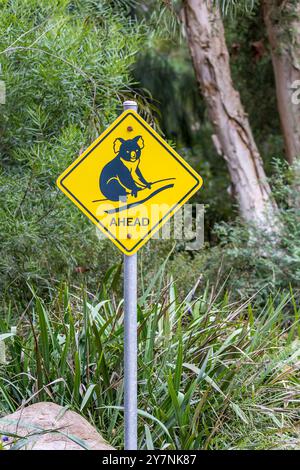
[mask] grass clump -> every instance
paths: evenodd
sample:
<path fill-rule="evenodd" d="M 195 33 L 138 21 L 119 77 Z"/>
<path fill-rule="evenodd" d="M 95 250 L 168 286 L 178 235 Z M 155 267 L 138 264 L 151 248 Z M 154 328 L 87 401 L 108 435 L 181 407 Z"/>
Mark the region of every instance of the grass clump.
<path fill-rule="evenodd" d="M 296 427 L 299 417 L 300 388 L 299 383 L 299 310 L 292 294 L 278 294 L 276 299 L 269 299 L 264 307 L 255 308 L 254 298 L 242 303 L 231 303 L 228 295 L 221 290 L 217 293 L 207 287 L 197 298 L 193 289 L 184 300 L 179 302 L 173 279 L 165 282 L 161 272 L 147 290 L 141 292 L 138 311 L 139 335 L 138 369 L 139 445 L 140 449 L 256 449 L 297 447 L 299 441 Z M 65 286 L 59 288 L 47 306 L 32 290 L 32 300 L 17 324 L 17 333 L 2 340 L 6 343 L 5 359 L 0 367 L 0 407 L 2 415 L 12 412 L 21 405 L 48 399 L 83 414 L 116 448 L 123 448 L 123 302 L 112 293 L 121 268 L 117 266 L 107 274 L 105 283 L 97 294 L 72 292 Z M 9 313 L 0 322 L 1 331 L 6 334 L 14 323 Z M 288 319 L 285 312 L 292 309 L 293 313 Z"/>

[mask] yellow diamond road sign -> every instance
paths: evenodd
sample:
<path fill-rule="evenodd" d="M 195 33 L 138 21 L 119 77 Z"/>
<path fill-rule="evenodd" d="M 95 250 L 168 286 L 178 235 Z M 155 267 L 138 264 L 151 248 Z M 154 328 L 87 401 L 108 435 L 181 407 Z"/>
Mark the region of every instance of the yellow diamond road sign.
<path fill-rule="evenodd" d="M 138 251 L 159 229 L 202 185 L 202 178 L 133 110 L 123 112 L 106 131 L 92 143 L 90 147 L 61 174 L 57 181 L 58 186 L 87 217 L 91 219 L 104 234 L 110 238 L 123 253 L 131 255 Z"/>

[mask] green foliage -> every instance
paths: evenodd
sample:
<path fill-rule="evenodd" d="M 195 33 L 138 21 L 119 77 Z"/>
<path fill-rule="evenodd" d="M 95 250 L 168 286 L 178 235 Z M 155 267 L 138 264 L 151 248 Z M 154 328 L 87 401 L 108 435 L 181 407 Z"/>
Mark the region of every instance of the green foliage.
<path fill-rule="evenodd" d="M 142 83 L 144 88 L 151 94 L 147 97 L 153 107 L 154 114 L 158 119 L 161 124 L 162 131 L 168 138 L 172 138 L 175 142 L 184 143 L 190 147 L 195 143 L 193 126 L 197 126 L 197 122 L 203 120 L 204 114 L 204 107 L 199 95 L 193 72 L 187 59 L 185 49 L 180 50 L 175 53 L 169 45 L 169 52 L 165 45 L 165 50 L 161 50 L 161 47 L 154 51 L 152 47 L 139 57 L 134 68 L 134 77 L 138 83 Z M 163 87 L 161 83 L 168 83 L 168 87 Z"/>
<path fill-rule="evenodd" d="M 241 224 L 230 225 L 222 223 L 216 230 L 221 241 L 221 249 L 224 259 L 224 266 L 231 266 L 232 289 L 236 290 L 243 296 L 258 291 L 266 285 L 273 294 L 278 290 L 289 290 L 290 286 L 298 290 L 300 281 L 300 273 L 299 269 L 300 263 L 300 218 L 298 189 L 299 185 L 298 178 L 293 169 L 279 160 L 274 161 L 273 191 L 280 208 L 280 215 L 282 227 L 276 244 L 268 235 L 257 230 L 250 230 Z"/>
<path fill-rule="evenodd" d="M 143 449 L 260 449 L 299 446 L 296 427 L 299 417 L 299 341 L 297 333 L 299 328 L 299 310 L 294 304 L 294 317 L 288 324 L 284 319 L 284 308 L 293 301 L 290 295 L 281 295 L 257 309 L 251 301 L 240 304 L 230 304 L 227 294 L 206 289 L 197 298 L 192 291 L 182 302 L 178 302 L 176 287 L 172 281 L 165 283 L 162 269 L 147 290 L 141 292 L 138 311 L 139 331 L 138 369 L 139 447 Z M 123 307 L 115 295 L 108 296 L 118 279 L 118 266 L 108 273 L 99 293 L 85 295 L 70 293 L 67 287 L 61 287 L 53 296 L 52 302 L 47 305 L 33 292 L 32 301 L 17 327 L 17 335 L 6 339 L 6 364 L 0 365 L 0 413 L 12 412 L 21 405 L 47 400 L 70 407 L 86 416 L 104 435 L 109 442 L 119 448 L 123 448 Z M 0 321 L 1 332 L 9 331 L 13 321 L 8 316 Z"/>
<path fill-rule="evenodd" d="M 247 15 L 251 14 L 255 6 L 259 5 L 259 0 L 214 0 L 215 4 L 219 7 L 222 12 L 223 15 L 227 15 L 229 14 L 233 16 L 239 14 L 239 13 L 243 13 Z"/>
<path fill-rule="evenodd" d="M 7 92 L 6 104 L 0 108 L 1 141 L 0 146 L 0 186 L 1 190 L 0 227 L 1 260 L 0 265 L 0 289 L 7 293 L 19 291 L 22 298 L 26 280 L 33 280 L 42 285 L 48 286 L 49 279 L 55 280 L 72 272 L 76 266 L 83 265 L 93 269 L 93 263 L 99 263 L 99 253 L 105 270 L 105 260 L 113 250 L 97 240 L 94 229 L 85 219 L 56 189 L 55 181 L 60 173 L 117 115 L 121 99 L 130 92 L 130 69 L 137 53 L 142 36 L 139 26 L 125 16 L 110 1 L 98 2 L 91 0 L 38 0 L 1 1 L 0 50 L 0 59 Z"/>
<path fill-rule="evenodd" d="M 172 270 L 178 277 L 183 292 L 187 290 L 190 281 L 198 278 L 200 274 L 205 282 L 210 282 L 214 285 L 221 284 L 226 281 L 226 288 L 235 298 L 244 299 L 256 293 L 257 302 L 265 302 L 270 294 L 274 296 L 279 291 L 289 292 L 292 287 L 296 298 L 299 303 L 300 267 L 300 221 L 299 198 L 299 174 L 297 168 L 292 168 L 280 160 L 274 160 L 273 165 L 274 176 L 271 181 L 274 195 L 279 206 L 281 228 L 276 241 L 266 232 L 259 231 L 256 227 L 247 226 L 237 219 L 234 223 L 222 223 L 215 226 L 214 233 L 218 240 L 218 244 L 214 247 L 208 247 L 199 253 L 194 253 L 192 257 L 183 253 L 172 261 Z M 287 314 L 291 313 L 289 308 Z"/>

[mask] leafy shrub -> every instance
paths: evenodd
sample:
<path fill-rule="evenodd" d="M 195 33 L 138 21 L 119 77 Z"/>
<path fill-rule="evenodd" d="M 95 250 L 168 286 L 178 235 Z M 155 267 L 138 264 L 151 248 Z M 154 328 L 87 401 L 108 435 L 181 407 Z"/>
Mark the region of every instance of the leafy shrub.
<path fill-rule="evenodd" d="M 102 266 L 105 273 L 105 261 L 112 253 L 112 248 L 97 239 L 94 228 L 56 189 L 55 182 L 58 175 L 116 116 L 123 96 L 130 92 L 130 69 L 142 37 L 140 28 L 116 9 L 110 1 L 96 2 L 89 0 L 41 0 L 14 0 L 2 2 L 0 27 L 2 78 L 6 84 L 7 95 L 6 104 L 1 107 L 0 176 L 1 203 L 0 210 L 0 291 L 21 299 L 28 280 L 48 289 L 51 283 L 73 273 L 76 266 L 85 266 L 92 270 L 95 264 Z"/>
<path fill-rule="evenodd" d="M 247 449 L 300 447 L 296 427 L 299 420 L 299 310 L 294 303 L 294 318 L 289 324 L 285 322 L 284 309 L 294 301 L 289 295 L 279 295 L 258 309 L 253 302 L 230 303 L 226 294 L 205 289 L 200 297 L 193 297 L 193 288 L 184 301 L 178 301 L 174 282 L 165 282 L 162 269 L 139 298 L 138 318 L 139 324 L 138 375 L 139 447 L 143 449 Z M 43 400 L 50 400 L 84 414 L 115 447 L 123 448 L 123 304 L 113 292 L 119 281 L 119 270 L 117 266 L 107 274 L 105 283 L 96 295 L 76 293 L 71 294 L 66 286 L 54 293 L 52 302 L 47 305 L 33 292 L 31 302 L 17 325 L 16 335 L 5 339 L 6 349 L 5 359 L 0 366 L 0 408 L 2 414 L 10 413 L 22 404 L 29 404 Z M 2 333 L 9 333 L 14 322 L 8 314 L 0 323 Z"/>
<path fill-rule="evenodd" d="M 223 224 L 218 226 L 216 230 L 220 239 L 225 259 L 224 264 L 232 268 L 233 288 L 238 289 L 243 295 L 260 290 L 263 286 L 267 286 L 269 291 L 274 294 L 277 290 L 288 290 L 290 286 L 298 290 L 300 283 L 300 217 L 297 175 L 294 169 L 279 161 L 274 162 L 275 170 L 272 183 L 273 191 L 280 208 L 281 229 L 276 244 L 269 235 L 258 230 L 252 230 L 240 224 L 233 225 Z"/>
<path fill-rule="evenodd" d="M 189 254 L 181 253 L 179 257 L 173 257 L 171 270 L 178 280 L 183 296 L 189 287 L 191 282 L 195 282 L 200 276 L 204 285 L 208 282 L 216 288 L 225 282 L 232 299 L 245 299 L 255 294 L 257 302 L 261 301 L 265 303 L 269 295 L 274 296 L 278 291 L 285 292 L 292 290 L 297 302 L 299 297 L 300 273 L 300 223 L 298 170 L 279 160 L 273 161 L 274 169 L 274 175 L 271 181 L 273 192 L 279 206 L 279 212 L 281 227 L 276 243 L 270 234 L 259 230 L 255 227 L 248 226 L 237 219 L 234 223 L 222 223 L 214 226 L 214 233 L 219 242 L 214 246 L 206 246 L 202 251 Z"/>

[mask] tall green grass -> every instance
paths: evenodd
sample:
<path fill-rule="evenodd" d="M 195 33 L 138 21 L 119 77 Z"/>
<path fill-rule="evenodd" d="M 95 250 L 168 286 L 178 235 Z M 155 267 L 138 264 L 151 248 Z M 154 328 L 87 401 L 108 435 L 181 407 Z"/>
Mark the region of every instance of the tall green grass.
<path fill-rule="evenodd" d="M 139 447 L 143 449 L 249 449 L 298 447 L 297 424 L 300 418 L 299 407 L 300 394 L 299 373 L 300 342 L 299 337 L 299 309 L 293 293 L 269 300 L 263 309 L 256 310 L 254 298 L 242 304 L 232 304 L 222 289 L 218 292 L 211 288 L 202 289 L 202 295 L 195 297 L 195 287 L 183 301 L 179 301 L 172 278 L 167 282 L 160 271 L 149 288 L 142 291 L 138 305 L 139 337 L 138 367 Z M 67 286 L 61 286 L 47 306 L 32 290 L 32 301 L 16 323 L 10 313 L 0 320 L 0 332 L 5 335 L 17 322 L 17 334 L 3 339 L 6 346 L 6 362 L 0 365 L 0 409 L 2 415 L 12 412 L 21 405 L 47 400 L 69 407 L 82 414 L 99 430 L 110 443 L 118 448 L 123 447 L 123 302 L 114 295 L 114 286 L 119 282 L 120 265 L 108 271 L 102 290 L 95 296 L 88 292 L 71 293 Z"/>

